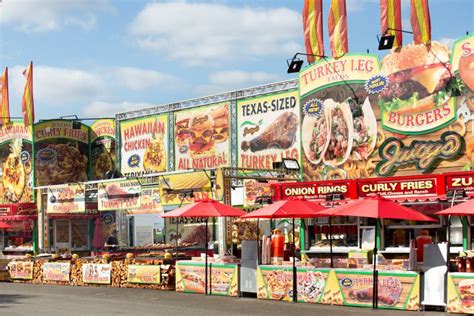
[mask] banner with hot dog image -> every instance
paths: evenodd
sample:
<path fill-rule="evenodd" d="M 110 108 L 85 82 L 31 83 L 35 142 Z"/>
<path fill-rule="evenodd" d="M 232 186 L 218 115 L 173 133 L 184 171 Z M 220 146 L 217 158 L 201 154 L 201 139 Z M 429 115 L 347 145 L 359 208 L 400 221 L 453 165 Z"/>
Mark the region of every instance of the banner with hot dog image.
<path fill-rule="evenodd" d="M 260 169 L 272 169 L 273 162 L 280 161 L 284 158 L 300 159 L 300 108 L 299 103 L 298 90 L 292 91 L 237 101 L 237 116 L 238 136 L 237 140 L 238 166 L 243 168 Z"/>
<path fill-rule="evenodd" d="M 120 122 L 121 152 L 120 166 L 122 174 L 129 176 L 134 176 L 167 171 L 168 152 L 168 113 L 155 115 L 122 121 Z"/>
<path fill-rule="evenodd" d="M 91 124 L 91 178 L 94 180 L 106 179 L 107 173 L 113 171 L 115 167 L 115 121 L 112 119 L 100 119 L 102 120 L 97 120 Z"/>
<path fill-rule="evenodd" d="M 229 133 L 230 127 L 230 115 L 229 117 L 230 105 L 229 101 L 175 112 L 175 170 L 202 169 L 211 169 L 228 166 L 230 162 Z"/>

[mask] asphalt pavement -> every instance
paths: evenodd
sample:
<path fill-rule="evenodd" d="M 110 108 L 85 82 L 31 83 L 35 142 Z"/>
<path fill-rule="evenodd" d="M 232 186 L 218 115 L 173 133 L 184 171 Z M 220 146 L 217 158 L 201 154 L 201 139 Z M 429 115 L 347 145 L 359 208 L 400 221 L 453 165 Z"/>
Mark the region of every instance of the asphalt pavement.
<path fill-rule="evenodd" d="M 448 315 L 440 312 L 416 312 L 381 310 L 375 310 L 364 308 L 356 308 L 311 304 L 259 300 L 252 298 L 234 298 L 181 293 L 154 290 L 98 287 L 82 287 L 39 285 L 12 283 L 0 283 L 0 315 L 126 315 L 191 315 L 195 316 L 204 315 L 295 315 L 327 316 L 346 315 L 356 316 L 379 315 L 396 315 L 413 316 L 417 315 L 436 316 Z"/>

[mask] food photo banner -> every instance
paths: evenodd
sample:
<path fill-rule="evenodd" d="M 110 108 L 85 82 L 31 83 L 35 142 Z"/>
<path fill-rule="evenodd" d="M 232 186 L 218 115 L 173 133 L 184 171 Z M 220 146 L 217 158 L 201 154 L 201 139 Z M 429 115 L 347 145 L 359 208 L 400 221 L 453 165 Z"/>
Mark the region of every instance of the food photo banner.
<path fill-rule="evenodd" d="M 100 120 L 97 120 L 91 124 L 91 179 L 96 180 L 105 179 L 108 172 L 112 172 L 115 167 L 115 133 L 116 135 L 115 126 L 115 121 L 111 119 L 104 119 Z"/>
<path fill-rule="evenodd" d="M 59 213 L 63 214 L 74 213 L 85 213 L 85 184 L 68 184 L 70 185 L 52 186 L 48 187 L 48 198 L 47 205 L 46 209 L 47 213 Z"/>
<path fill-rule="evenodd" d="M 1 168 L 0 203 L 6 204 L 9 203 L 25 203 L 33 201 L 32 190 L 33 184 L 32 135 L 31 127 L 27 127 L 21 122 L 10 122 L 12 123 L 0 126 L 0 164 Z"/>
<path fill-rule="evenodd" d="M 48 281 L 56 281 L 69 282 L 70 278 L 70 274 L 71 266 L 70 262 L 47 262 L 43 264 L 43 280 Z"/>
<path fill-rule="evenodd" d="M 139 208 L 141 205 L 141 184 L 136 180 L 122 180 L 118 181 L 108 182 L 98 184 L 98 210 L 102 211 L 123 210 Z"/>
<path fill-rule="evenodd" d="M 89 132 L 90 128 L 78 121 L 66 120 L 50 120 L 36 123 L 33 130 L 34 136 L 35 168 L 35 178 L 36 186 L 41 186 L 70 183 L 85 182 L 88 180 L 90 161 Z"/>
<path fill-rule="evenodd" d="M 120 123 L 121 158 L 120 169 L 125 176 L 139 176 L 147 174 L 167 171 L 168 149 L 168 113 L 122 121 Z"/>
<path fill-rule="evenodd" d="M 200 169 L 211 169 L 228 166 L 230 165 L 230 145 L 229 141 L 230 123 L 230 102 L 223 102 L 217 104 L 209 105 L 175 112 L 175 162 L 176 170 Z"/>
<path fill-rule="evenodd" d="M 472 59 L 472 36 L 457 40 L 452 53 L 444 44 L 434 41 L 428 50 L 425 45 L 406 45 L 386 55 L 380 63 L 377 57 L 370 55 L 347 55 L 337 60 L 329 59 L 319 61 L 300 72 L 300 88 L 302 115 L 302 140 L 302 167 L 304 180 L 312 181 L 410 175 L 424 173 L 440 173 L 472 169 L 474 152 L 473 124 L 474 120 L 473 92 L 470 87 L 472 72 L 466 70 Z"/>
<path fill-rule="evenodd" d="M 300 109 L 298 91 L 294 91 L 281 93 L 260 97 L 242 100 L 237 101 L 237 116 L 238 136 L 237 140 L 238 166 L 243 168 L 260 169 L 273 169 L 273 162 L 281 161 L 284 158 L 291 158 L 299 161 L 301 152 L 300 139 Z"/>

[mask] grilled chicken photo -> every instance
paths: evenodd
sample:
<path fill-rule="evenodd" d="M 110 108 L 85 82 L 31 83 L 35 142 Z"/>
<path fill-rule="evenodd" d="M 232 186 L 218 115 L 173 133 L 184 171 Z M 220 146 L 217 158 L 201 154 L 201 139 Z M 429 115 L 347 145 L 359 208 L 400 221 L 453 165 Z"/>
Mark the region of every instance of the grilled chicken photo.
<path fill-rule="evenodd" d="M 286 112 L 282 114 L 258 136 L 249 141 L 243 141 L 241 145 L 242 150 L 247 151 L 249 148 L 252 152 L 256 152 L 271 148 L 278 149 L 287 149 L 295 143 L 296 139 L 296 133 L 298 125 L 298 119 L 296 114 L 290 112 Z"/>

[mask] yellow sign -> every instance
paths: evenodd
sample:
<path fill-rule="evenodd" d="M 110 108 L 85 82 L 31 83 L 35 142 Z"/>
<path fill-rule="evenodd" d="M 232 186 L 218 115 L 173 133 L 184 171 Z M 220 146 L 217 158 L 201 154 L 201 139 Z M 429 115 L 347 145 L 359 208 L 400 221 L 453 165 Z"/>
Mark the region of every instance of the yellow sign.
<path fill-rule="evenodd" d="M 33 262 L 29 261 L 30 262 L 18 261 L 14 261 L 7 264 L 9 265 L 9 269 L 10 277 L 13 279 L 18 279 L 29 280 L 33 279 Z"/>
<path fill-rule="evenodd" d="M 85 213 L 85 184 L 69 184 L 71 185 L 51 186 L 48 189 L 47 213 Z"/>
<path fill-rule="evenodd" d="M 161 265 L 128 265 L 128 283 L 151 284 L 161 284 Z"/>
<path fill-rule="evenodd" d="M 163 207 L 162 207 L 160 194 L 161 190 L 159 186 L 154 186 L 150 187 L 143 187 L 141 190 L 141 206 L 138 208 L 128 210 L 127 212 L 129 215 L 140 214 L 159 214 L 163 213 Z"/>
<path fill-rule="evenodd" d="M 164 206 L 186 204 L 194 202 L 195 199 L 210 198 L 212 197 L 211 186 L 209 175 L 206 175 L 206 171 L 188 172 L 189 173 L 172 174 L 161 177 L 160 181 L 161 193 L 161 204 Z M 193 194 L 185 194 L 186 191 L 193 192 Z"/>

